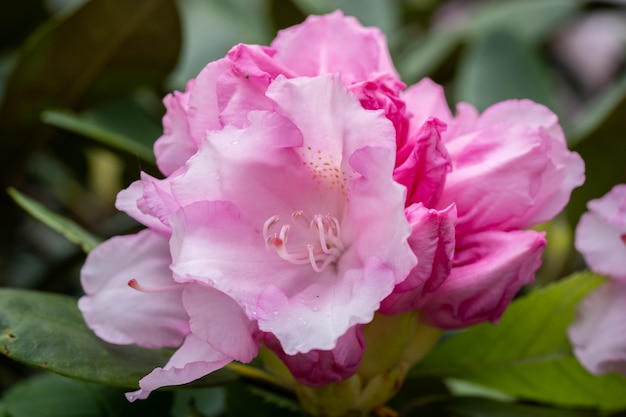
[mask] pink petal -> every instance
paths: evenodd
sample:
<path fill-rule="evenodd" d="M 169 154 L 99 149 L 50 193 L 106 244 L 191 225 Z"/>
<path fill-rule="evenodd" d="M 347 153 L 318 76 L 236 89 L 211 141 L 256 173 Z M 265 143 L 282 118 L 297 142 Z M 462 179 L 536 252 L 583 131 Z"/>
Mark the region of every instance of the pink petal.
<path fill-rule="evenodd" d="M 414 139 L 409 140 L 414 148 L 406 150 L 411 152 L 404 156 L 398 152 L 397 159 L 401 164 L 395 168 L 393 175 L 394 180 L 407 187 L 407 206 L 416 203 L 422 203 L 428 207 L 432 207 L 439 199 L 443 191 L 446 177 L 451 168 L 450 156 L 441 141 L 441 132 L 446 128 L 438 119 L 428 119 Z"/>
<path fill-rule="evenodd" d="M 286 66 L 299 75 L 310 76 L 339 73 L 344 84 L 348 85 L 368 78 L 370 74 L 378 72 L 386 72 L 397 77 L 388 49 L 384 34 L 377 28 L 364 28 L 354 17 L 346 17 L 339 11 L 323 16 L 309 16 L 302 24 L 280 31 L 271 45 L 276 51 L 275 60 L 281 64 Z"/>
<path fill-rule="evenodd" d="M 162 173 L 166 175 L 170 175 L 177 169 L 184 164 L 186 160 L 196 152 L 198 145 L 191 136 L 188 119 L 188 104 L 190 92 L 194 84 L 191 80 L 187 86 L 185 93 L 175 92 L 166 96 L 163 100 L 166 109 L 166 113 L 162 119 L 164 134 L 154 143 L 154 151 L 158 166 Z"/>
<path fill-rule="evenodd" d="M 453 170 L 446 176 L 446 185 L 437 207 L 442 208 L 452 203 L 457 204 L 458 216 L 457 233 L 469 233 L 494 228 L 507 230 L 528 226 L 528 213 L 535 212 L 535 206 L 541 203 L 541 195 L 546 178 L 551 172 L 550 156 L 552 140 L 541 132 L 522 125 L 499 124 L 488 128 L 450 140 L 445 144 L 453 160 Z"/>
<path fill-rule="evenodd" d="M 424 302 L 422 295 L 436 290 L 450 274 L 455 247 L 455 241 L 454 226 L 456 222 L 456 211 L 454 205 L 442 211 L 428 209 L 419 203 L 406 208 L 406 214 L 412 229 L 409 243 L 413 252 L 417 257 L 418 263 L 403 282 L 396 285 L 392 293 L 382 303 L 380 311 L 385 314 L 396 314 L 420 309 Z"/>
<path fill-rule="evenodd" d="M 569 329 L 569 336 L 573 346 L 574 352 L 584 367 L 594 374 L 603 374 L 611 372 L 618 372 L 626 376 L 626 286 L 616 283 L 608 283 L 588 295 L 580 304 L 577 313 L 577 317 Z"/>
<path fill-rule="evenodd" d="M 582 253 L 590 269 L 597 273 L 605 275 L 626 284 L 626 245 L 624 236 L 626 236 L 626 185 L 618 185 L 600 199 L 589 201 L 588 206 L 590 211 L 582 215 L 576 230 L 575 244 L 578 251 Z"/>
<path fill-rule="evenodd" d="M 116 199 L 115 205 L 118 210 L 126 212 L 130 216 L 142 224 L 165 236 L 169 236 L 171 232 L 170 228 L 153 215 L 146 206 L 143 197 L 145 182 L 142 180 L 137 180 L 127 188 L 119 192 Z"/>
<path fill-rule="evenodd" d="M 466 327 L 484 321 L 497 321 L 515 295 L 523 285 L 533 281 L 535 272 L 541 264 L 541 257 L 545 243 L 544 234 L 532 231 L 487 231 L 461 237 L 457 236 L 457 243 L 453 269 L 450 275 L 437 290 L 426 295 L 425 306 L 421 313 L 420 319 L 434 326 L 444 328 L 457 328 Z"/>
<path fill-rule="evenodd" d="M 362 332 L 362 326 L 354 326 L 338 339 L 335 348 L 331 350 L 314 350 L 307 353 L 300 353 L 293 355 L 286 355 L 277 339 L 270 334 L 266 334 L 264 340 L 269 349 L 275 352 L 288 368 L 295 379 L 302 384 L 313 387 L 318 387 L 347 379 L 358 371 L 365 345 Z"/>
<path fill-rule="evenodd" d="M 163 368 L 157 368 L 139 381 L 140 390 L 126 394 L 127 399 L 132 402 L 138 399 L 146 399 L 152 391 L 165 386 L 185 384 L 200 378 L 223 367 L 232 361 L 231 358 L 216 350 L 213 347 L 190 333 L 185 339 L 183 344 L 174 354 Z"/>
<path fill-rule="evenodd" d="M 81 271 L 81 281 L 86 294 L 80 299 L 78 304 L 88 325 L 100 337 L 108 342 L 120 344 L 135 344 L 151 348 L 178 346 L 189 331 L 188 316 L 183 307 L 181 297 L 183 286 L 174 283 L 169 266 L 171 261 L 167 239 L 148 229 L 134 235 L 115 237 L 101 244 L 90 253 Z M 155 292 L 141 292 L 129 287 L 128 282 L 134 278 L 144 287 L 164 290 Z"/>
<path fill-rule="evenodd" d="M 429 118 L 435 118 L 447 125 L 452 123 L 454 119 L 446 100 L 443 87 L 437 84 L 427 77 L 416 84 L 408 88 L 400 97 L 406 102 L 407 111 L 411 113 L 409 137 L 417 135 L 419 131 Z"/>
<path fill-rule="evenodd" d="M 250 362 L 256 355 L 258 351 L 258 344 L 253 335 L 258 332 L 253 322 L 248 319 L 239 305 L 226 294 L 215 289 L 201 284 L 188 284 L 183 293 L 183 303 L 190 317 L 190 327 L 193 334 L 209 344 L 214 348 L 232 358 L 242 362 Z"/>

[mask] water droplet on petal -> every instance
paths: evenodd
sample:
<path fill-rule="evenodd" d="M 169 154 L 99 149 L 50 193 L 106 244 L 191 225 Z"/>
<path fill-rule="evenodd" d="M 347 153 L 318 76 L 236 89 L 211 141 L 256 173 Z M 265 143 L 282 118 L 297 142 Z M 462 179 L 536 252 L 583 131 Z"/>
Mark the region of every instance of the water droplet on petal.
<path fill-rule="evenodd" d="M 275 316 L 279 314 L 278 310 L 274 310 L 273 313 Z"/>

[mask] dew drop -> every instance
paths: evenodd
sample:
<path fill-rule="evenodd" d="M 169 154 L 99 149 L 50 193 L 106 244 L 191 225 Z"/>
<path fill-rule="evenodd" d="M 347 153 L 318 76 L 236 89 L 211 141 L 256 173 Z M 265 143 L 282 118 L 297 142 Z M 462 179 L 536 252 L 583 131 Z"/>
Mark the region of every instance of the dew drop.
<path fill-rule="evenodd" d="M 318 307 L 314 307 L 313 310 L 314 312 L 318 312 L 320 309 Z"/>
<path fill-rule="evenodd" d="M 279 313 L 278 310 L 274 310 L 273 313 L 276 317 Z"/>
<path fill-rule="evenodd" d="M 236 145 L 241 141 L 238 140 L 237 140 L 230 142 L 234 145 Z"/>

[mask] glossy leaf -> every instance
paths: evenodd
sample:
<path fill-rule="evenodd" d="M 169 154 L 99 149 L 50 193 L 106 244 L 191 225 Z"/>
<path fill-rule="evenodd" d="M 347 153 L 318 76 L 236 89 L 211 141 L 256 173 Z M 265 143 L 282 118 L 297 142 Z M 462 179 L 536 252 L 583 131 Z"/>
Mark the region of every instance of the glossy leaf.
<path fill-rule="evenodd" d="M 440 345 L 411 371 L 412 375 L 452 377 L 469 381 L 495 389 L 520 398 L 568 406 L 584 406 L 611 409 L 626 407 L 626 377 L 613 374 L 600 377 L 594 376 L 584 370 L 573 355 L 566 333 L 567 328 L 573 319 L 577 304 L 588 292 L 603 282 L 603 278 L 589 273 L 581 273 L 536 291 L 512 304 L 498 325 L 481 324 L 451 337 Z"/>
<path fill-rule="evenodd" d="M 490 105 L 503 100 L 515 98 L 519 99 L 527 98 L 551 107 L 551 97 L 548 87 L 548 83 L 544 69 L 536 51 L 523 41 L 519 36 L 508 30 L 496 29 L 487 32 L 484 36 L 469 46 L 460 62 L 458 77 L 456 83 L 456 101 L 465 101 L 473 104 L 481 111 Z"/>
<path fill-rule="evenodd" d="M 110 344 L 101 340 L 86 326 L 73 298 L 55 294 L 13 289 L 0 289 L 0 353 L 20 362 L 77 379 L 128 388 L 136 388 L 139 379 L 158 366 L 162 366 L 167 362 L 169 355 L 165 352 L 145 349 L 134 346 L 123 346 Z M 199 384 L 207 385 L 223 383 L 234 379 L 235 375 L 229 371 L 218 371 L 204 378 Z"/>
<path fill-rule="evenodd" d="M 502 402 L 484 398 L 466 397 L 450 397 L 428 403 L 421 407 L 413 407 L 410 412 L 404 414 L 409 417 L 434 416 L 448 415 L 458 417 L 500 417 L 504 416 L 509 417 L 594 417 L 598 415 L 593 412 L 563 409 L 550 408 L 532 405 L 517 404 L 512 402 Z"/>
<path fill-rule="evenodd" d="M 49 21 L 33 34 L 25 45 L 8 81 L 0 113 L 0 177 L 5 173 L 13 173 L 26 156 L 50 136 L 39 123 L 40 112 L 48 108 L 76 108 L 78 101 L 84 102 L 96 97 L 112 97 L 146 85 L 159 86 L 176 63 L 180 42 L 180 31 L 177 10 L 173 0 L 91 0 L 70 14 Z"/>
<path fill-rule="evenodd" d="M 39 416 L 58 417 L 130 417 L 142 415 L 159 416 L 168 416 L 168 411 L 172 398 L 172 393 L 155 393 L 151 396 L 149 401 L 142 401 L 131 403 L 126 400 L 123 389 L 79 381 L 53 374 L 47 373 L 38 375 L 22 381 L 9 389 L 0 401 L 0 415 L 14 417 L 35 417 Z"/>
<path fill-rule="evenodd" d="M 50 210 L 41 204 L 16 190 L 10 187 L 7 192 L 16 203 L 36 219 L 50 227 L 65 236 L 68 240 L 81 246 L 84 252 L 88 253 L 96 246 L 100 243 L 100 240 L 92 235 L 80 226 L 72 221 Z"/>
<path fill-rule="evenodd" d="M 87 119 L 69 112 L 50 110 L 42 113 L 42 120 L 46 123 L 53 126 L 65 129 L 74 133 L 80 134 L 92 139 L 112 148 L 120 150 L 136 156 L 146 162 L 155 164 L 155 159 L 152 150 L 137 141 L 109 129 L 96 122 Z"/>

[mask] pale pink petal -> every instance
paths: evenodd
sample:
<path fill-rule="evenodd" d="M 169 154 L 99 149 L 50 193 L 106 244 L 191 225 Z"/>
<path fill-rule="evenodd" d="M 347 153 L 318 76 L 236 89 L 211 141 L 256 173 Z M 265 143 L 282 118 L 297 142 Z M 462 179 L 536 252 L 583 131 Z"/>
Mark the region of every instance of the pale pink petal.
<path fill-rule="evenodd" d="M 488 231 L 461 237 L 457 236 L 457 243 L 453 268 L 450 275 L 437 290 L 426 295 L 426 305 L 421 311 L 421 319 L 434 326 L 444 328 L 457 328 L 466 327 L 484 321 L 497 321 L 520 288 L 534 280 L 534 275 L 541 263 L 541 257 L 545 243 L 544 234 L 532 231 Z"/>
<path fill-rule="evenodd" d="M 458 212 L 457 234 L 468 233 L 495 228 L 505 230 L 528 226 L 528 213 L 534 210 L 546 173 L 550 168 L 551 139 L 544 134 L 528 127 L 520 125 L 499 124 L 488 128 L 447 141 L 446 146 L 452 158 L 453 170 L 447 175 L 445 188 L 437 207 L 442 208 L 455 202 Z"/>
<path fill-rule="evenodd" d="M 410 141 L 414 147 L 405 155 L 397 153 L 397 161 L 402 163 L 395 168 L 393 175 L 394 180 L 407 187 L 407 206 L 416 203 L 421 203 L 430 208 L 439 200 L 444 188 L 446 177 L 451 168 L 450 156 L 441 141 L 441 132 L 446 128 L 438 119 L 428 119 L 415 138 Z"/>
<path fill-rule="evenodd" d="M 154 151 L 156 158 L 157 164 L 162 173 L 166 175 L 170 175 L 177 169 L 184 164 L 186 160 L 196 152 L 198 146 L 197 142 L 192 138 L 189 127 L 187 110 L 190 92 L 194 85 L 193 81 L 189 81 L 185 93 L 175 92 L 166 96 L 163 100 L 166 109 L 166 113 L 163 117 L 162 121 L 164 133 L 154 144 Z"/>
<path fill-rule="evenodd" d="M 286 66 L 296 73 L 302 76 L 312 76 L 329 73 L 339 73 L 344 83 L 348 85 L 368 78 L 371 73 L 385 72 L 397 77 L 388 49 L 385 36 L 378 28 L 365 28 L 353 17 L 345 17 L 340 10 L 324 16 L 309 16 L 302 24 L 280 31 L 271 45 L 277 51 L 274 59 L 281 64 Z"/>
<path fill-rule="evenodd" d="M 255 357 L 258 351 L 258 343 L 254 336 L 258 331 L 254 323 L 247 318 L 242 309 L 234 300 L 224 293 L 208 286 L 194 283 L 185 286 L 183 294 L 183 304 L 190 317 L 190 324 L 191 332 L 199 338 L 208 343 L 217 350 L 224 353 L 230 357 L 242 362 L 249 362 Z"/>
<path fill-rule="evenodd" d="M 233 360 L 233 359 L 215 349 L 210 345 L 190 333 L 185 339 L 183 344 L 174 354 L 163 368 L 157 368 L 139 381 L 140 390 L 126 394 L 127 399 L 131 402 L 140 399 L 146 399 L 152 391 L 164 386 L 179 385 L 185 384 L 200 378 L 222 368 Z"/>
<path fill-rule="evenodd" d="M 115 237 L 101 244 L 90 253 L 81 271 L 81 282 L 86 293 L 79 301 L 78 305 L 89 327 L 100 337 L 108 342 L 120 344 L 136 344 L 150 348 L 178 346 L 189 331 L 189 318 L 182 305 L 181 297 L 183 286 L 178 284 L 173 280 L 169 265 L 171 261 L 167 239 L 148 229 L 134 235 Z M 130 279 L 136 279 L 141 286 L 159 291 L 151 292 L 142 292 L 128 286 Z"/>
<path fill-rule="evenodd" d="M 451 270 L 455 247 L 455 241 L 454 226 L 456 222 L 456 210 L 453 205 L 441 211 L 428 209 L 419 203 L 410 206 L 405 211 L 410 224 L 412 231 L 409 241 L 411 248 L 417 257 L 418 263 L 403 282 L 396 285 L 392 293 L 382 303 L 380 311 L 385 314 L 395 314 L 421 309 L 425 299 L 421 296 L 437 289 L 449 275 Z"/>
<path fill-rule="evenodd" d="M 626 185 L 618 185 L 600 199 L 588 202 L 589 212 L 583 214 L 576 229 L 575 243 L 577 250 L 581 252 L 590 269 L 597 273 L 606 275 L 626 285 Z"/>
<path fill-rule="evenodd" d="M 547 221 L 551 219 L 562 210 L 569 200 L 571 191 L 584 183 L 585 178 L 584 173 L 584 163 L 580 156 L 576 153 L 568 151 L 564 135 L 556 115 L 544 106 L 528 100 L 507 100 L 489 107 L 479 117 L 476 124 L 476 129 L 481 129 L 500 124 L 508 124 L 512 123 L 525 126 L 535 130 L 549 140 L 548 156 L 549 164 L 542 176 L 542 180 L 534 197 L 535 203 L 526 214 L 525 219 L 518 227 L 527 227 Z"/>
<path fill-rule="evenodd" d="M 314 350 L 305 354 L 301 353 L 293 355 L 288 355 L 283 351 L 279 342 L 272 334 L 265 334 L 264 341 L 268 348 L 274 351 L 288 368 L 293 376 L 299 383 L 314 387 L 318 387 L 347 379 L 358 371 L 365 345 L 362 332 L 362 326 L 354 326 L 338 339 L 335 347 L 331 350 Z"/>
<path fill-rule="evenodd" d="M 169 236 L 171 232 L 170 228 L 153 215 L 146 206 L 143 197 L 145 182 L 142 180 L 137 180 L 127 188 L 119 192 L 116 199 L 115 205 L 118 210 L 126 212 L 130 216 L 142 224 L 165 236 Z"/>
<path fill-rule="evenodd" d="M 407 107 L 407 111 L 411 113 L 409 137 L 417 135 L 419 131 L 427 120 L 431 118 L 438 119 L 447 125 L 452 123 L 454 119 L 446 100 L 443 87 L 428 78 L 424 78 L 419 82 L 409 87 L 400 97 L 405 101 Z"/>
<path fill-rule="evenodd" d="M 576 319 L 570 327 L 568 333 L 576 355 L 584 367 L 594 374 L 603 374 L 611 372 L 618 372 L 626 376 L 626 286 L 619 283 L 608 283 L 588 295 L 579 305 Z"/>
<path fill-rule="evenodd" d="M 197 76 L 193 87 L 189 95 L 189 100 L 187 113 L 190 136 L 197 147 L 205 136 L 207 131 L 222 129 L 222 125 L 219 117 L 220 111 L 218 102 L 219 98 L 217 90 L 219 77 L 231 70 L 232 64 L 228 58 L 225 58 L 209 63 Z"/>

